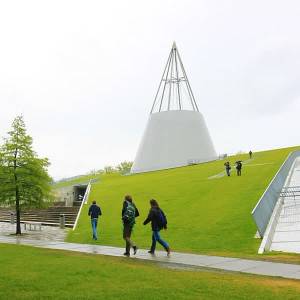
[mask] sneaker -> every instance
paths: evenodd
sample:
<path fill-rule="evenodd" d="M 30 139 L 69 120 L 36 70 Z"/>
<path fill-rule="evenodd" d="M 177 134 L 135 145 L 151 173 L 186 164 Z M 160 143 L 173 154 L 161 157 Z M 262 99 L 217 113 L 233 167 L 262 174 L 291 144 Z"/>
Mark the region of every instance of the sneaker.
<path fill-rule="evenodd" d="M 148 253 L 154 255 L 155 254 L 154 251 L 149 250 Z"/>
<path fill-rule="evenodd" d="M 126 252 L 122 254 L 125 256 L 130 257 L 130 253 Z"/>
<path fill-rule="evenodd" d="M 136 255 L 138 248 L 137 246 L 133 246 L 134 253 L 132 254 Z"/>
<path fill-rule="evenodd" d="M 167 256 L 170 257 L 171 253 L 171 249 L 169 248 L 165 249 L 167 250 Z"/>

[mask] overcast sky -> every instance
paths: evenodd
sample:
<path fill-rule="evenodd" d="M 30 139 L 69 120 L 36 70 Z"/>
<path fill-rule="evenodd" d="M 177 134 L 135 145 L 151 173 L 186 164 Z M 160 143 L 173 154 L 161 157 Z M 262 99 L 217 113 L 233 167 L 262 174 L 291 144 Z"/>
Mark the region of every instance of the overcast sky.
<path fill-rule="evenodd" d="M 29 134 L 34 138 L 34 148 L 40 156 L 48 157 L 51 162 L 50 173 L 55 179 L 79 174 L 123 161 L 134 159 L 173 40 L 176 42 L 200 110 L 203 114 L 218 153 L 234 153 L 240 150 L 259 150 L 300 144 L 300 2 L 284 0 L 234 1 L 186 1 L 154 1 L 111 1 L 11 1 L 0 1 L 0 137 L 6 134 L 14 117 L 23 113 Z"/>

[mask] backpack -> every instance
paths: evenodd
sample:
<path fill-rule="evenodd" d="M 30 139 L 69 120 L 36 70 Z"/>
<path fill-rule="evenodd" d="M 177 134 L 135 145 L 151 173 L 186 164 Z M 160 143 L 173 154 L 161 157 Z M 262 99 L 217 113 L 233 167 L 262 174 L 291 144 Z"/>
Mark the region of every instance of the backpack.
<path fill-rule="evenodd" d="M 133 204 L 129 202 L 127 202 L 127 206 L 124 213 L 123 218 L 123 220 L 124 224 L 128 224 L 133 225 L 135 222 L 135 208 Z"/>
<path fill-rule="evenodd" d="M 158 220 L 158 224 L 160 228 L 164 228 L 167 224 L 167 221 L 165 216 L 161 209 L 159 209 L 158 213 L 157 217 L 158 215 L 157 222 Z"/>

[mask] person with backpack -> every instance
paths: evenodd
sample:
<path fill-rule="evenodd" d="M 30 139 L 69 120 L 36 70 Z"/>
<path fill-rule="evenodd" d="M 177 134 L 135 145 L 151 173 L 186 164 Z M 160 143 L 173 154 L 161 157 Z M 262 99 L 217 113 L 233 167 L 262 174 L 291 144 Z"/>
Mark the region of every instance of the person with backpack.
<path fill-rule="evenodd" d="M 92 204 L 89 209 L 88 214 L 91 218 L 91 222 L 93 235 L 93 239 L 96 240 L 98 239 L 97 232 L 98 217 L 102 215 L 101 208 L 97 205 L 95 199 L 92 203 Z"/>
<path fill-rule="evenodd" d="M 152 232 L 152 244 L 150 249 L 147 253 L 153 254 L 155 253 L 156 245 L 157 242 L 161 244 L 167 252 L 168 257 L 170 254 L 170 248 L 167 242 L 162 239 L 160 235 L 160 230 L 163 229 L 167 230 L 167 219 L 164 213 L 160 208 L 157 201 L 155 199 L 151 199 L 150 201 L 150 205 L 151 207 L 147 218 L 144 222 L 143 224 L 145 225 L 151 222 Z"/>
<path fill-rule="evenodd" d="M 225 169 L 227 176 L 230 176 L 230 171 L 231 169 L 230 162 L 228 161 L 224 163 Z"/>
<path fill-rule="evenodd" d="M 137 252 L 138 248 L 131 240 L 131 236 L 132 232 L 135 222 L 135 218 L 139 216 L 139 212 L 134 203 L 133 202 L 132 198 L 130 195 L 126 195 L 123 204 L 122 212 L 123 232 L 123 238 L 126 242 L 126 246 L 124 255 L 128 257 L 130 256 L 130 249 L 133 248 L 134 254 L 134 256 Z"/>
<path fill-rule="evenodd" d="M 241 176 L 242 162 L 243 161 L 237 161 L 236 164 L 237 176 Z"/>

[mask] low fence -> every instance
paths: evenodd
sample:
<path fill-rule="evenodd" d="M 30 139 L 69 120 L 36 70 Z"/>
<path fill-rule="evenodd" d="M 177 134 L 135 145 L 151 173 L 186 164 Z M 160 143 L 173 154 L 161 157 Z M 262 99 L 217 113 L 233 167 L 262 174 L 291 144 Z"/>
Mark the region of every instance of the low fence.
<path fill-rule="evenodd" d="M 262 196 L 251 213 L 254 220 L 257 226 L 258 231 L 261 237 L 263 237 L 265 233 L 267 227 L 275 206 L 279 198 L 281 190 L 284 186 L 286 180 L 292 166 L 296 158 L 300 156 L 300 150 L 296 150 L 298 151 L 291 152 L 274 177 Z"/>

